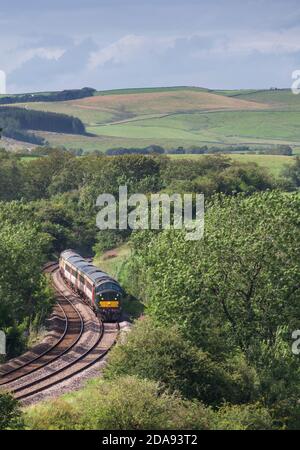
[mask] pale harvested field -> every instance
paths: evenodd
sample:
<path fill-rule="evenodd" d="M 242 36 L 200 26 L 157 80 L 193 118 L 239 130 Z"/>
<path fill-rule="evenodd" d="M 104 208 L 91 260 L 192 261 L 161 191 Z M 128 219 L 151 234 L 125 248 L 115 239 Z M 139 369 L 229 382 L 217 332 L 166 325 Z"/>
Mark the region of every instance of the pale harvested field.
<path fill-rule="evenodd" d="M 90 97 L 82 99 L 78 101 L 72 101 L 73 105 L 81 108 L 110 111 L 113 110 L 130 112 L 136 115 L 143 114 L 166 114 L 174 112 L 213 110 L 257 110 L 268 109 L 268 105 L 258 102 L 244 100 L 222 96 L 211 93 L 183 90 L 181 91 L 161 92 L 130 94 L 110 95 Z"/>
<path fill-rule="evenodd" d="M 62 113 L 75 116 L 79 118 L 88 126 L 103 124 L 120 122 L 135 119 L 141 119 L 167 115 L 208 111 L 244 111 L 267 110 L 271 107 L 263 103 L 218 95 L 213 93 L 185 89 L 181 90 L 156 92 L 123 94 L 100 95 L 76 100 L 71 100 L 63 102 L 40 102 L 15 104 L 11 106 L 25 106 L 30 109 Z"/>

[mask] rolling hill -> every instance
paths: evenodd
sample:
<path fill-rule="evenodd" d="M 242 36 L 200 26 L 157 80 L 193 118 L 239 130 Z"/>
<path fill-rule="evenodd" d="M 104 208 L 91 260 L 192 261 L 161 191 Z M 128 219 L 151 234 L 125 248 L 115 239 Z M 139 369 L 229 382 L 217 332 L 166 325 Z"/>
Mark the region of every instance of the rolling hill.
<path fill-rule="evenodd" d="M 289 90 L 253 90 L 215 91 L 194 87 L 173 87 L 169 88 L 128 89 L 95 92 L 93 96 L 67 101 L 22 103 L 13 105 L 32 109 L 67 114 L 81 119 L 90 135 L 86 136 L 67 135 L 59 133 L 39 132 L 51 144 L 74 148 L 82 148 L 86 151 L 97 149 L 103 151 L 109 148 L 124 146 L 129 147 L 142 147 L 152 144 L 161 145 L 168 149 L 179 146 L 206 145 L 210 146 L 237 145 L 245 144 L 254 149 L 263 146 L 273 146 L 279 144 L 290 144 L 297 152 L 300 147 L 300 130 L 298 126 L 300 119 L 300 96 L 293 95 Z"/>

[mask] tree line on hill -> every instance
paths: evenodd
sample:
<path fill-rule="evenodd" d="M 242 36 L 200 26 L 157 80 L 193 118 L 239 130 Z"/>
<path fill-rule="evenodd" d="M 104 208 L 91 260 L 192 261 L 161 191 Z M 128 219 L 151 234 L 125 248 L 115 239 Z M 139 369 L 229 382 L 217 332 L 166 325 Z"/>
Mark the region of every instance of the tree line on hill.
<path fill-rule="evenodd" d="M 29 102 L 49 102 L 64 101 L 78 99 L 93 96 L 97 90 L 87 87 L 83 87 L 85 88 L 79 89 L 65 90 L 61 91 L 45 93 L 36 93 L 20 94 L 8 96 L 4 96 L 0 97 L 0 104 L 28 103 Z"/>
<path fill-rule="evenodd" d="M 288 145 L 280 145 L 267 148 L 259 148 L 252 151 L 249 146 L 242 145 L 232 146 L 226 146 L 220 147 L 214 146 L 208 147 L 207 145 L 201 146 L 193 146 L 186 148 L 181 146 L 174 149 L 166 149 L 158 145 L 150 145 L 143 148 L 130 148 L 122 147 L 107 149 L 105 153 L 108 155 L 140 154 L 149 154 L 153 153 L 158 154 L 204 154 L 227 153 L 254 153 L 270 155 L 278 155 L 291 156 L 293 153 L 293 149 Z"/>
<path fill-rule="evenodd" d="M 49 112 L 30 110 L 17 107 L 4 107 L 0 107 L 0 126 L 2 129 L 2 133 L 4 136 L 39 145 L 44 145 L 46 140 L 27 130 L 37 130 L 61 133 L 78 134 L 85 134 L 85 127 L 80 119 L 68 115 Z"/>

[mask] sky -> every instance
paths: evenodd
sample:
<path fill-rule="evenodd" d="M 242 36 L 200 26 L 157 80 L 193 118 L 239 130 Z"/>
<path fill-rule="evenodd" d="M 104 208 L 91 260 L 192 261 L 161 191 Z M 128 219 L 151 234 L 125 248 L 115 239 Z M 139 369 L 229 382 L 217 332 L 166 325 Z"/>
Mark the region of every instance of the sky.
<path fill-rule="evenodd" d="M 171 86 L 199 86 L 214 89 L 290 87 L 292 82 L 292 71 L 300 69 L 300 0 L 85 0 L 12 0 L 8 1 L 0 0 L 0 69 L 6 73 L 8 93 L 47 91 L 76 88 L 87 86 L 100 90 L 136 87 Z"/>

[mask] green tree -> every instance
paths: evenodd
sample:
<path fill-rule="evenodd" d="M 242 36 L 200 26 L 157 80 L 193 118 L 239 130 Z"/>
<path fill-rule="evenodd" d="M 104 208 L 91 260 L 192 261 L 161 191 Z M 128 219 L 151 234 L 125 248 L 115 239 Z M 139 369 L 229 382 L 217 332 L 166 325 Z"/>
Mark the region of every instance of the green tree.
<path fill-rule="evenodd" d="M 22 191 L 23 185 L 23 180 L 22 167 L 17 157 L 2 149 L 0 149 L 0 200 L 8 201 L 13 200 L 19 198 Z"/>
<path fill-rule="evenodd" d="M 17 400 L 9 393 L 4 391 L 0 391 L 0 430 L 11 429 L 19 429 L 23 427 L 23 423 L 22 414 Z"/>
<path fill-rule="evenodd" d="M 205 219 L 205 237 L 197 242 L 186 241 L 184 232 L 172 230 L 154 234 L 152 240 L 147 233 L 138 233 L 135 259 L 129 262 L 132 268 L 132 288 L 134 296 L 141 292 L 150 313 L 162 322 L 177 323 L 190 339 L 204 348 L 208 345 L 214 327 L 218 330 L 224 330 L 224 339 L 246 351 L 254 342 L 267 339 L 274 343 L 278 326 L 287 324 L 290 330 L 295 329 L 300 307 L 298 281 L 300 272 L 299 253 L 300 232 L 299 227 L 300 201 L 297 195 L 287 196 L 278 192 L 269 192 L 248 197 L 241 196 L 233 197 L 217 196 L 207 208 Z"/>
<path fill-rule="evenodd" d="M 286 165 L 282 172 L 282 176 L 292 183 L 295 189 L 300 187 L 300 158 L 298 155 L 295 159 L 294 163 L 291 165 Z"/>
<path fill-rule="evenodd" d="M 9 205 L 5 203 L 0 205 L 0 218 L 2 226 L 0 230 L 0 266 L 1 270 L 0 283 L 0 327 L 7 332 L 8 356 L 14 356 L 23 350 L 25 342 L 24 331 L 28 329 L 34 321 L 38 323 L 46 317 L 51 307 L 53 295 L 44 276 L 41 271 L 42 267 L 46 260 L 45 258 L 49 251 L 50 240 L 49 235 L 42 233 L 37 224 L 27 218 L 29 211 L 21 205 L 14 203 Z"/>
<path fill-rule="evenodd" d="M 166 326 L 176 324 L 187 339 L 210 355 L 216 361 L 231 361 L 234 355 L 241 353 L 257 374 L 257 388 L 263 403 L 273 410 L 278 423 L 296 427 L 299 413 L 297 404 L 300 394 L 300 374 L 295 356 L 291 354 L 291 332 L 299 327 L 300 305 L 299 279 L 300 275 L 300 199 L 298 195 L 271 191 L 246 197 L 242 195 L 227 197 L 223 195 L 216 197 L 207 205 L 204 237 L 198 242 L 185 241 L 185 231 L 173 230 L 150 234 L 141 232 L 135 234 L 135 255 L 127 264 L 127 290 L 144 301 L 148 312 L 156 321 Z"/>
<path fill-rule="evenodd" d="M 24 165 L 24 187 L 23 194 L 27 200 L 33 200 L 43 198 L 48 198 L 51 194 L 64 191 L 75 187 L 78 185 L 78 181 L 79 172 L 77 167 L 77 163 L 72 162 L 75 158 L 71 153 L 63 150 L 56 149 L 49 153 L 49 156 L 38 158 Z M 63 172 L 65 179 L 62 179 L 61 175 Z M 73 175 L 69 175 L 71 171 Z"/>

